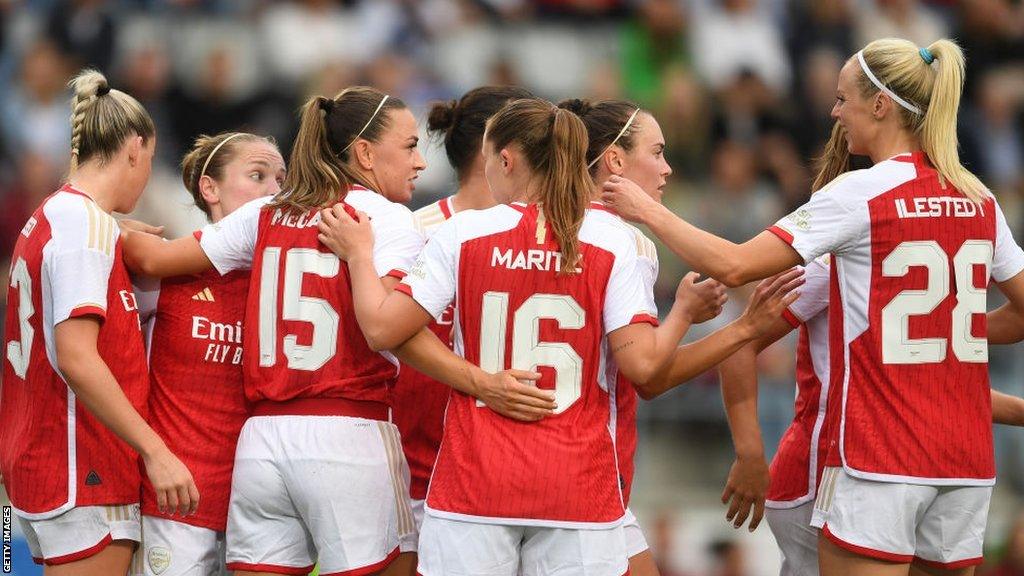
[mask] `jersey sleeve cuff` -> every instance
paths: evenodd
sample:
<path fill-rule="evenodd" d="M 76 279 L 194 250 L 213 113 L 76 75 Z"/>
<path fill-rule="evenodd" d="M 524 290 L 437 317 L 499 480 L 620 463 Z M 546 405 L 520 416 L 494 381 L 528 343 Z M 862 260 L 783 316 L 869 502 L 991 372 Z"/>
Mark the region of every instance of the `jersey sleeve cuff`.
<path fill-rule="evenodd" d="M 789 308 L 785 308 L 782 313 L 782 317 L 794 328 L 798 327 L 803 323 Z"/>
<path fill-rule="evenodd" d="M 774 225 L 767 228 L 767 230 L 778 237 L 791 246 L 793 246 L 794 240 L 793 235 L 778 225 Z"/>
<path fill-rule="evenodd" d="M 412 288 L 408 285 L 400 282 L 395 286 L 394 290 L 404 294 L 415 300 L 413 295 Z"/>
<path fill-rule="evenodd" d="M 67 317 L 68 319 L 86 316 L 97 316 L 104 320 L 106 316 L 106 309 L 98 304 L 83 304 L 72 309 Z"/>
<path fill-rule="evenodd" d="M 634 324 L 646 323 L 650 324 L 655 327 L 660 325 L 659 319 L 655 316 L 649 313 L 644 313 L 636 314 L 631 318 L 627 324 L 631 325 Z"/>
<path fill-rule="evenodd" d="M 392 269 L 384 276 L 394 278 L 400 281 L 406 277 L 408 273 L 406 271 L 398 269 Z"/>

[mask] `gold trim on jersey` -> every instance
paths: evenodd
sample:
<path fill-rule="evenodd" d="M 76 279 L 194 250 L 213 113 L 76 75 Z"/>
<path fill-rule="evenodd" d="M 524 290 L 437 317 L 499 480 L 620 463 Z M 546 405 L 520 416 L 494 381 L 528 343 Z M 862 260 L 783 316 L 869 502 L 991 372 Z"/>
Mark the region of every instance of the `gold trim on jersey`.
<path fill-rule="evenodd" d="M 113 246 L 114 242 L 113 233 L 113 229 L 116 224 L 114 219 L 108 214 L 104 212 L 90 199 L 86 198 L 81 198 L 86 208 L 88 220 L 88 227 L 87 248 L 94 249 L 103 252 L 109 256 L 113 256 Z"/>

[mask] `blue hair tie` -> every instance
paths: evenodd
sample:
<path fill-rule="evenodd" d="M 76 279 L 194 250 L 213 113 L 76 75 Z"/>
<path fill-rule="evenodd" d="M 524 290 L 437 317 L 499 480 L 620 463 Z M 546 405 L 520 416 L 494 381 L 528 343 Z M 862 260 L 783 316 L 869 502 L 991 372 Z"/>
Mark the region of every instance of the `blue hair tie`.
<path fill-rule="evenodd" d="M 921 57 L 925 62 L 926 64 L 930 65 L 934 62 L 935 58 L 931 51 L 927 48 L 923 47 L 919 49 L 919 53 Z"/>

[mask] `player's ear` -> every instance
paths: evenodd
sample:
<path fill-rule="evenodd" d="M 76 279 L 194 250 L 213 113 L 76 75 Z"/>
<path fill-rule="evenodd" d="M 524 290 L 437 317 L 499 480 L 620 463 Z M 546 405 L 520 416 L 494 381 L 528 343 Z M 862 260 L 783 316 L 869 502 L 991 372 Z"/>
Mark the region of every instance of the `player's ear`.
<path fill-rule="evenodd" d="M 130 166 L 134 167 L 138 161 L 141 153 L 144 147 L 144 142 L 142 136 L 135 136 L 129 138 L 126 144 L 128 161 Z"/>
<path fill-rule="evenodd" d="M 373 169 L 374 163 L 374 156 L 372 147 L 370 142 L 363 139 L 359 139 L 352 146 L 354 157 L 359 167 L 363 170 L 368 171 Z"/>
<path fill-rule="evenodd" d="M 219 203 L 219 192 L 216 186 L 216 183 L 213 178 L 207 175 L 203 175 L 199 181 L 200 192 L 203 198 L 209 206 Z"/>
<path fill-rule="evenodd" d="M 508 148 L 503 148 L 499 153 L 499 158 L 501 162 L 502 172 L 503 174 L 507 175 L 511 173 L 513 169 L 515 160 L 514 156 Z"/>
<path fill-rule="evenodd" d="M 617 146 L 612 146 L 604 155 L 602 160 L 611 174 L 622 176 L 625 170 L 625 161 L 622 149 Z"/>
<path fill-rule="evenodd" d="M 889 97 L 882 92 L 880 90 L 876 95 L 873 102 L 873 117 L 877 120 L 882 120 L 892 108 L 893 102 Z"/>

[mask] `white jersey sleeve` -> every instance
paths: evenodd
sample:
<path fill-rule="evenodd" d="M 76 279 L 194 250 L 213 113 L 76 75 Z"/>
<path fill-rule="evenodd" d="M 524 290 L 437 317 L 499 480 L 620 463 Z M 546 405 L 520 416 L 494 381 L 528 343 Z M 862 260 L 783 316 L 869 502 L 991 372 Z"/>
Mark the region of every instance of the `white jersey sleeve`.
<path fill-rule="evenodd" d="M 1024 269 L 1024 250 L 1016 243 L 1006 222 L 1005 217 L 997 202 L 994 202 L 996 221 L 995 242 L 991 276 L 996 282 L 1002 282 L 1010 279 Z"/>
<path fill-rule="evenodd" d="M 808 202 L 780 220 L 768 229 L 792 246 L 807 264 L 823 254 L 832 253 L 843 253 L 870 229 L 870 220 L 865 202 L 855 202 L 864 195 L 855 193 L 850 189 L 858 186 L 857 172 L 848 172 L 838 177 L 813 195 Z"/>
<path fill-rule="evenodd" d="M 58 193 L 44 205 L 44 214 L 51 227 L 51 239 L 44 248 L 43 262 L 44 274 L 52 300 L 52 322 L 54 326 L 72 317 L 92 315 L 105 319 L 108 299 L 108 286 L 114 263 L 116 244 L 119 234 L 119 228 L 114 218 L 102 210 L 88 197 L 70 193 Z"/>
<path fill-rule="evenodd" d="M 433 317 L 437 320 L 454 299 L 456 292 L 457 256 L 459 244 L 455 219 L 447 221 L 436 229 L 400 285 L 396 289 L 410 296 Z"/>
<path fill-rule="evenodd" d="M 826 254 L 814 260 L 804 268 L 804 285 L 800 287 L 798 299 L 789 306 L 784 315 L 788 321 L 795 326 L 805 322 L 827 310 L 829 302 L 830 276 L 830 255 Z"/>
<path fill-rule="evenodd" d="M 405 206 L 391 202 L 375 192 L 363 189 L 354 189 L 347 194 L 345 202 L 357 210 L 365 212 L 370 218 L 374 236 L 373 260 L 376 272 L 381 277 L 390 275 L 401 276 L 408 272 L 424 245 L 423 236 L 417 228 L 413 213 Z"/>
<path fill-rule="evenodd" d="M 250 201 L 216 223 L 210 224 L 203 228 L 200 242 L 200 246 L 220 274 L 224 275 L 234 270 L 251 268 L 255 250 L 261 210 L 272 198 L 264 197 Z"/>
<path fill-rule="evenodd" d="M 600 226 L 601 245 L 605 248 L 611 248 L 615 258 L 607 283 L 603 312 L 604 329 L 607 334 L 627 325 L 641 322 L 657 324 L 657 313 L 653 303 L 653 294 L 645 283 L 652 270 L 649 259 L 646 264 L 636 249 L 636 238 L 632 231 L 621 221 L 611 221 Z M 613 249 L 621 245 L 626 249 Z M 592 236 L 589 229 L 586 236 Z"/>
<path fill-rule="evenodd" d="M 645 290 L 645 309 L 657 318 L 657 307 L 654 293 L 654 289 L 659 272 L 659 261 L 655 244 L 637 228 L 630 226 L 636 238 L 638 262 L 638 267 Z"/>

